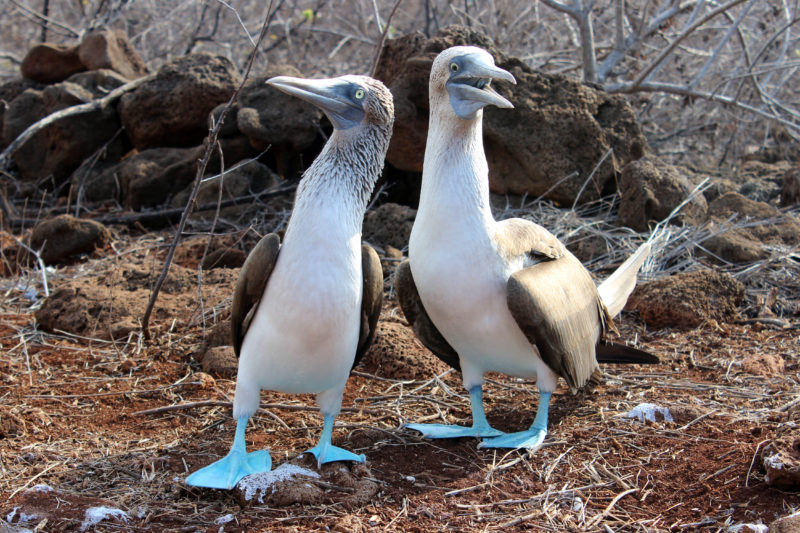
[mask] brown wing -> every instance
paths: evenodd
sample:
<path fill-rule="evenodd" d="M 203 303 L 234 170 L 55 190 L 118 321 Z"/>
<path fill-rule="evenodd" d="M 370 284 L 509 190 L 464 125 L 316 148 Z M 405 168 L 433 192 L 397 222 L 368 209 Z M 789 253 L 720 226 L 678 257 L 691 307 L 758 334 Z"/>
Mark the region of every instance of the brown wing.
<path fill-rule="evenodd" d="M 567 254 L 567 249 L 555 236 L 544 228 L 530 221 L 517 218 L 513 218 L 497 222 L 496 231 L 494 237 L 499 253 L 507 260 L 512 260 L 522 255 L 527 262 L 536 262 L 543 259 L 557 259 Z"/>
<path fill-rule="evenodd" d="M 460 371 L 460 364 L 457 352 L 449 344 L 435 326 L 427 314 L 421 301 L 412 275 L 409 261 L 405 260 L 396 268 L 394 283 L 400 305 L 407 320 L 420 341 L 440 359 L 450 366 Z"/>
<path fill-rule="evenodd" d="M 568 251 L 562 258 L 542 262 L 514 273 L 509 279 L 507 286 L 507 301 L 510 312 L 529 341 L 536 345 L 545 363 L 556 373 L 565 379 L 572 390 L 583 386 L 599 369 L 595 354 L 595 347 L 601 337 L 612 324 L 591 277 L 581 263 Z"/>
<path fill-rule="evenodd" d="M 250 323 L 263 295 L 268 280 L 276 263 L 280 247 L 280 238 L 277 234 L 271 233 L 263 237 L 248 256 L 239 274 L 233 296 L 231 315 L 231 324 L 232 344 L 238 358 L 243 340 L 249 328 Z"/>
<path fill-rule="evenodd" d="M 353 368 L 358 364 L 372 343 L 375 335 L 383 300 L 383 273 L 379 257 L 373 248 L 366 244 L 362 244 L 362 262 L 363 286 L 359 340 Z"/>

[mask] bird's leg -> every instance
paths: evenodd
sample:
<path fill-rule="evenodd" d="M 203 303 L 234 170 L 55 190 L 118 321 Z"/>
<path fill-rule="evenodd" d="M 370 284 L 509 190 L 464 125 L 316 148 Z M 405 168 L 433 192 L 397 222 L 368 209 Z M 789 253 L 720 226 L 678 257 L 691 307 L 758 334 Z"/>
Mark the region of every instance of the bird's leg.
<path fill-rule="evenodd" d="M 268 450 L 262 450 L 249 453 L 246 452 L 245 431 L 249 417 L 241 417 L 237 421 L 233 444 L 228 454 L 223 458 L 193 473 L 186 479 L 186 483 L 193 486 L 223 489 L 231 489 L 245 476 L 256 473 L 267 472 L 271 469 L 271 459 Z"/>
<path fill-rule="evenodd" d="M 479 444 L 479 448 L 512 448 L 517 449 L 521 448 L 532 449 L 538 448 L 543 442 L 547 434 L 548 412 L 551 392 L 544 391 L 540 391 L 540 397 L 535 418 L 529 430 L 525 431 L 507 434 L 497 437 L 484 440 Z"/>
<path fill-rule="evenodd" d="M 358 455 L 339 447 L 333 446 L 331 441 L 334 422 L 334 415 L 325 414 L 323 428 L 318 444 L 314 447 L 304 452 L 312 454 L 317 460 L 318 466 L 327 463 L 337 461 L 344 461 L 365 462 L 365 454 Z"/>
<path fill-rule="evenodd" d="M 423 437 L 436 439 L 441 438 L 482 437 L 494 437 L 504 435 L 502 432 L 491 427 L 488 422 L 483 408 L 482 393 L 482 388 L 480 384 L 470 389 L 470 400 L 473 422 L 471 427 L 467 427 L 455 425 L 437 424 L 407 424 L 405 427 L 422 432 Z"/>

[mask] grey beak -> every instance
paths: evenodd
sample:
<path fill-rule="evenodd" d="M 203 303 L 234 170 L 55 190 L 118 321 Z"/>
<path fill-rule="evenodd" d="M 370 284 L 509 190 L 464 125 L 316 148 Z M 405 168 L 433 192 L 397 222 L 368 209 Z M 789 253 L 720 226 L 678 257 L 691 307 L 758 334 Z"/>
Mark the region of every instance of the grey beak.
<path fill-rule="evenodd" d="M 266 83 L 288 94 L 295 96 L 320 108 L 327 116 L 336 129 L 347 129 L 360 124 L 364 117 L 364 112 L 362 108 L 351 101 L 347 96 L 350 83 L 339 78 L 325 79 L 307 79 L 284 76 L 277 76 L 266 81 Z"/>
<path fill-rule="evenodd" d="M 463 57 L 461 64 L 461 70 L 452 74 L 446 85 L 454 112 L 463 119 L 473 119 L 479 110 L 488 105 L 492 105 L 501 108 L 513 108 L 513 104 L 494 90 L 489 83 L 493 80 L 503 80 L 516 84 L 516 80 L 511 73 L 494 65 L 492 60 L 481 54 L 471 54 Z"/>

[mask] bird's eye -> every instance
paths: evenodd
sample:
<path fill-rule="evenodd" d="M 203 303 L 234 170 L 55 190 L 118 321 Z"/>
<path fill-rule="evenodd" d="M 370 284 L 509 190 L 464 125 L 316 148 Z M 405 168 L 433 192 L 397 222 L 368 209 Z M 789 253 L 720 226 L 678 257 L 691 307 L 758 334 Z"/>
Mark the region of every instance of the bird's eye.
<path fill-rule="evenodd" d="M 359 100 L 363 99 L 365 95 L 365 91 L 362 89 L 357 89 L 355 92 L 355 98 Z"/>
<path fill-rule="evenodd" d="M 458 64 L 454 63 L 452 63 L 451 62 L 450 67 L 451 72 L 458 72 L 459 68 Z"/>

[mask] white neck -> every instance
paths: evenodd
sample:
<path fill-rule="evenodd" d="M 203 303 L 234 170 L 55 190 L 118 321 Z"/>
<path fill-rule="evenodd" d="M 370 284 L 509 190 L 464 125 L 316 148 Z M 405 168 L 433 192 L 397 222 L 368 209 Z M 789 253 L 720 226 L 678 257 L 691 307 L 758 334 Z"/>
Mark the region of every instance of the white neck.
<path fill-rule="evenodd" d="M 293 212 L 287 227 L 285 241 L 289 241 L 294 233 L 301 233 L 305 230 L 313 231 L 332 239 L 343 239 L 348 240 L 361 235 L 363 216 L 373 188 L 382 169 L 388 140 L 387 135 L 377 135 L 375 131 L 365 128 L 354 129 L 345 131 L 335 130 L 319 155 L 305 173 L 298 187 Z"/>
<path fill-rule="evenodd" d="M 459 223 L 467 222 L 464 216 L 487 225 L 493 222 L 489 199 L 488 166 L 483 148 L 482 127 L 482 110 L 471 120 L 460 119 L 453 112 L 448 101 L 435 102 L 431 101 L 432 111 L 425 152 L 423 176 L 419 208 L 419 215 L 426 216 L 435 213 L 453 212 L 459 217 Z"/>

